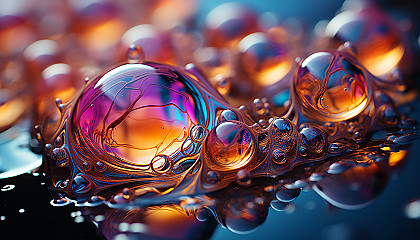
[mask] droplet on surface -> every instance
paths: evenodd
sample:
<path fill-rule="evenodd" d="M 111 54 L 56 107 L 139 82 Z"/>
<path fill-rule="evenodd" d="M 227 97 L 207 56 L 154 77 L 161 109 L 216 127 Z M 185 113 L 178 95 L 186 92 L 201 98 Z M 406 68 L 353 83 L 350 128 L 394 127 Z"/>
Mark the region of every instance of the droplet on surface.
<path fill-rule="evenodd" d="M 299 66 L 294 77 L 294 88 L 298 96 L 297 100 L 305 116 L 311 119 L 315 118 L 322 120 L 334 121 L 334 122 L 348 119 L 357 115 L 367 106 L 371 97 L 371 84 L 365 71 L 356 60 L 337 52 L 319 52 L 311 55 L 304 60 Z"/>
<path fill-rule="evenodd" d="M 129 47 L 128 51 L 127 49 L 127 54 L 128 62 L 131 63 L 140 63 L 144 61 L 144 57 L 145 57 L 143 52 L 139 45 L 131 44 Z"/>
<path fill-rule="evenodd" d="M 296 189 L 278 188 L 276 192 L 276 197 L 279 201 L 286 202 L 290 202 L 297 198 L 300 195 L 301 189 L 298 188 Z"/>
<path fill-rule="evenodd" d="M 277 200 L 272 200 L 270 203 L 270 205 L 274 210 L 279 211 L 285 211 L 290 205 L 290 203 L 289 202 L 285 202 Z"/>
<path fill-rule="evenodd" d="M 239 185 L 246 186 L 251 184 L 251 177 L 250 173 L 246 170 L 242 170 L 244 169 L 237 171 L 237 176 L 236 181 Z"/>
<path fill-rule="evenodd" d="M 236 169 L 243 167 L 249 163 L 253 156 L 256 148 L 256 143 L 253 136 L 248 128 L 245 124 L 238 122 L 223 122 L 212 130 L 209 134 L 206 140 L 205 145 L 206 162 L 209 167 L 217 171 L 226 171 Z"/>

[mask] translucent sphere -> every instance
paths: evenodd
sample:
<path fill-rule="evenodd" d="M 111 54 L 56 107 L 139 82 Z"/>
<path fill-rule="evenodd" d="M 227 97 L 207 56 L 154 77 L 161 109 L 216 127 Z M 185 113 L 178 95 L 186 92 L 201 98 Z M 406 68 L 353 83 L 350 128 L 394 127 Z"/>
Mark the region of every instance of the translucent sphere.
<path fill-rule="evenodd" d="M 210 132 L 205 142 L 204 150 L 205 152 L 205 159 L 207 166 L 214 170 L 221 171 L 227 171 L 237 169 L 246 166 L 251 160 L 257 147 L 256 146 L 256 142 L 252 134 L 246 125 L 240 122 L 233 121 L 231 122 L 224 122 L 219 125 Z"/>
<path fill-rule="evenodd" d="M 246 73 L 253 81 L 258 86 L 265 86 L 270 85 L 280 80 L 290 71 L 293 62 L 284 44 L 282 44 L 271 39 L 264 33 L 258 32 L 249 35 L 242 39 L 238 45 L 240 53 L 239 61 L 240 69 Z"/>
<path fill-rule="evenodd" d="M 381 76 L 391 71 L 400 61 L 405 51 L 405 49 L 401 40 L 396 24 L 387 16 L 382 12 L 371 7 L 360 11 L 349 10 L 341 13 L 331 20 L 326 29 L 326 35 L 332 39 L 336 48 L 343 43 L 348 41 L 354 44 L 357 49 L 357 57 L 364 66 L 373 74 L 377 76 Z"/>
<path fill-rule="evenodd" d="M 208 14 L 205 20 L 205 27 L 207 31 L 206 38 L 208 42 L 209 46 L 220 47 L 226 47 L 236 45 L 240 39 L 253 32 L 256 32 L 257 28 L 257 16 L 253 10 L 239 3 L 230 2 L 218 6 Z"/>
<path fill-rule="evenodd" d="M 111 70 L 89 85 L 77 101 L 72 125 L 76 133 L 78 141 L 91 147 L 93 152 L 114 156 L 121 161 L 139 165 L 148 165 L 152 163 L 152 168 L 161 167 L 162 162 L 155 159 L 169 159 L 172 154 L 179 151 L 184 141 L 188 138 L 190 130 L 193 126 L 204 121 L 200 116 L 205 110 L 199 108 L 203 103 L 199 100 L 185 76 L 163 65 L 155 64 L 125 64 Z"/>
<path fill-rule="evenodd" d="M 370 100 L 371 96 L 371 91 L 370 82 L 363 68 L 354 59 L 337 52 L 319 52 L 311 55 L 304 60 L 297 69 L 294 78 L 294 87 L 297 97 L 297 101 L 300 105 L 300 109 L 307 118 L 311 119 L 315 118 L 332 121 L 340 121 L 348 119 L 357 115 L 366 107 Z"/>

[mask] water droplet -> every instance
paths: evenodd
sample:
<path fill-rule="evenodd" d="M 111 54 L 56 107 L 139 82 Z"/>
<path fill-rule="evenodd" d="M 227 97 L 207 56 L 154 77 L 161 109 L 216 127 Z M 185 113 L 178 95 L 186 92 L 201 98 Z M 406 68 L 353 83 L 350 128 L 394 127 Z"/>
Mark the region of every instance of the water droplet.
<path fill-rule="evenodd" d="M 24 213 L 25 211 L 25 209 L 19 209 L 19 213 Z"/>
<path fill-rule="evenodd" d="M 219 123 L 230 121 L 239 121 L 239 117 L 238 116 L 234 111 L 230 110 L 223 110 L 220 114 L 218 119 L 219 121 Z"/>
<path fill-rule="evenodd" d="M 154 157 L 151 162 L 151 167 L 154 172 L 159 173 L 164 173 L 170 171 L 172 167 L 173 162 L 172 161 L 168 156 L 164 155 L 158 155 Z"/>
<path fill-rule="evenodd" d="M 92 190 L 92 183 L 89 177 L 86 176 L 81 174 L 77 174 L 73 179 L 71 183 L 71 187 L 73 192 L 78 195 L 80 194 L 84 194 Z"/>
<path fill-rule="evenodd" d="M 52 157 L 54 161 L 56 161 L 57 166 L 62 167 L 64 167 L 68 165 L 68 160 L 69 162 L 68 155 L 67 150 L 66 150 L 62 148 L 54 148 L 54 149 L 52 152 Z"/>
<path fill-rule="evenodd" d="M 339 162 L 338 162 L 331 164 L 327 171 L 330 174 L 338 174 L 342 173 L 351 168 L 354 164 L 351 163 L 347 161 L 341 161 Z"/>
<path fill-rule="evenodd" d="M 348 143 L 334 142 L 332 144 L 331 142 L 328 148 L 328 151 L 333 154 L 343 153 L 344 152 L 348 149 L 349 145 Z"/>
<path fill-rule="evenodd" d="M 407 218 L 414 219 L 420 219 L 420 200 L 418 199 L 414 199 L 406 204 L 404 208 L 404 213 Z"/>
<path fill-rule="evenodd" d="M 220 178 L 220 174 L 217 172 L 213 171 L 209 171 L 206 176 L 206 181 L 209 183 L 214 184 L 218 183 L 221 179 Z"/>
<path fill-rule="evenodd" d="M 95 166 L 95 170 L 97 170 L 97 171 L 101 172 L 105 171 L 107 167 L 103 162 L 99 161 L 97 162 L 96 162 Z"/>
<path fill-rule="evenodd" d="M 314 127 L 305 127 L 300 131 L 301 135 L 302 136 L 301 141 L 306 150 L 307 153 L 313 155 L 317 156 L 321 154 L 323 154 L 324 150 L 325 150 L 326 142 L 323 132 L 319 129 Z M 303 156 L 305 155 L 300 154 Z"/>
<path fill-rule="evenodd" d="M 287 158 L 286 155 L 283 150 L 279 149 L 274 149 L 272 153 L 272 161 L 277 164 L 281 165 L 286 163 L 287 162 Z"/>
<path fill-rule="evenodd" d="M 80 211 L 77 211 L 73 212 L 69 215 L 73 218 L 74 218 L 78 216 L 81 216 L 82 214 L 82 212 Z"/>
<path fill-rule="evenodd" d="M 262 100 L 258 98 L 253 101 L 253 111 L 258 115 L 263 115 L 264 113 L 264 105 L 262 101 L 260 101 Z"/>
<path fill-rule="evenodd" d="M 357 115 L 365 109 L 371 97 L 371 84 L 363 67 L 343 53 L 337 52 L 319 52 L 311 55 L 304 60 L 297 69 L 294 79 L 294 87 L 297 94 L 297 102 L 301 107 L 302 112 L 304 116 L 310 119 L 318 119 L 322 121 L 327 121 L 331 120 L 335 122 L 349 119 Z"/>
<path fill-rule="evenodd" d="M 1 191 L 9 191 L 14 189 L 15 187 L 15 185 L 13 185 L 9 184 L 11 185 L 6 185 L 1 188 Z"/>
<path fill-rule="evenodd" d="M 6 216 L 0 216 L 0 220 L 3 221 L 6 219 Z"/>
<path fill-rule="evenodd" d="M 147 226 L 146 224 L 138 223 L 131 223 L 129 228 L 130 230 L 130 232 L 135 233 L 147 233 Z"/>
<path fill-rule="evenodd" d="M 290 205 L 290 203 L 289 202 L 285 202 L 277 200 L 272 200 L 270 203 L 270 205 L 274 210 L 279 211 L 285 211 Z"/>
<path fill-rule="evenodd" d="M 281 139 L 285 139 L 291 136 L 293 128 L 293 126 L 289 119 L 281 118 L 277 118 L 279 119 L 275 119 L 272 123 L 271 131 L 273 136 L 277 137 Z"/>
<path fill-rule="evenodd" d="M 250 173 L 246 170 L 242 169 L 237 172 L 237 176 L 236 181 L 239 185 L 245 186 L 250 185 L 252 180 L 251 177 Z"/>
<path fill-rule="evenodd" d="M 323 175 L 319 173 L 313 173 L 309 178 L 310 181 L 315 182 L 321 180 L 323 177 Z"/>
<path fill-rule="evenodd" d="M 240 122 L 224 122 L 212 129 L 206 139 L 204 147 L 205 159 L 207 166 L 216 171 L 226 171 L 241 168 L 248 164 L 252 158 L 256 149 L 256 143 L 253 136 L 247 126 Z"/>
<path fill-rule="evenodd" d="M 191 128 L 190 133 L 191 139 L 196 142 L 202 142 L 207 135 L 208 133 L 208 129 L 201 125 L 195 125 Z"/>
<path fill-rule="evenodd" d="M 281 201 L 284 202 L 290 202 L 297 198 L 300 194 L 301 190 L 300 188 L 292 189 L 285 188 L 281 187 L 282 188 L 278 188 L 276 192 L 276 198 Z"/>
<path fill-rule="evenodd" d="M 83 220 L 85 220 L 83 216 L 78 216 L 74 218 L 74 222 L 77 223 L 81 223 L 85 221 Z"/>
<path fill-rule="evenodd" d="M 140 47 L 140 46 L 133 44 L 131 44 L 128 49 L 127 54 L 128 62 L 133 64 L 136 63 L 140 63 L 144 62 L 144 53 Z"/>
<path fill-rule="evenodd" d="M 105 220 L 105 216 L 103 215 L 98 215 L 94 217 L 94 221 L 99 222 L 100 222 Z"/>
<path fill-rule="evenodd" d="M 199 208 L 195 213 L 195 215 L 198 221 L 203 222 L 207 220 L 209 218 L 210 214 L 209 210 L 206 208 Z"/>

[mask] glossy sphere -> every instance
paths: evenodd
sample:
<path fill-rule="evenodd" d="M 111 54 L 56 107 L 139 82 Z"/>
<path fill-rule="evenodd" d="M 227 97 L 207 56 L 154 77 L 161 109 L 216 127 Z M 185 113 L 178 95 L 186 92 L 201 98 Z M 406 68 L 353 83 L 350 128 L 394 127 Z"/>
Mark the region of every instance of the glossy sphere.
<path fill-rule="evenodd" d="M 118 43 L 120 37 L 124 32 L 126 30 L 125 23 L 117 7 L 111 3 L 104 1 L 93 1 L 89 2 L 79 1 L 72 1 L 71 4 L 74 12 L 72 24 L 72 29 L 77 35 L 77 37 L 81 45 L 85 47 L 88 51 L 96 52 L 97 51 L 103 51 L 113 46 Z"/>
<path fill-rule="evenodd" d="M 179 149 L 188 136 L 190 128 L 199 122 L 196 114 L 200 112 L 196 105 L 196 101 L 182 76 L 158 65 L 127 64 L 118 67 L 106 73 L 96 83 L 89 86 L 78 100 L 74 121 L 75 130 L 80 134 L 84 141 L 91 144 L 94 149 L 105 152 L 133 164 L 148 165 L 157 155 L 161 159 L 165 159 Z M 153 164 L 155 168 L 162 165 L 156 160 Z"/>
<path fill-rule="evenodd" d="M 36 39 L 35 33 L 33 28 L 24 17 L 12 15 L 4 15 L 0 17 L 0 57 L 6 57 L 14 55 L 20 52 L 33 41 Z"/>
<path fill-rule="evenodd" d="M 360 11 L 350 10 L 341 13 L 331 20 L 326 29 L 326 35 L 334 40 L 334 48 L 347 41 L 354 44 L 357 49 L 357 57 L 363 65 L 373 74 L 377 76 L 381 76 L 389 72 L 398 65 L 404 53 L 405 49 L 401 40 L 396 24 L 382 12 L 371 7 Z"/>
<path fill-rule="evenodd" d="M 245 74 L 250 77 L 257 86 L 265 86 L 270 85 L 282 79 L 291 69 L 293 61 L 287 51 L 285 45 L 270 39 L 265 33 L 257 32 L 259 33 L 254 33 L 247 36 L 241 40 L 238 46 L 240 52 L 239 61 L 240 70 L 244 71 Z"/>
<path fill-rule="evenodd" d="M 206 163 L 211 169 L 221 171 L 227 171 L 243 167 L 249 163 L 256 149 L 256 143 L 252 134 L 246 125 L 240 122 L 224 122 L 219 125 L 210 132 L 205 144 L 205 149 Z"/>
<path fill-rule="evenodd" d="M 251 33 L 256 32 L 257 28 L 257 17 L 253 10 L 241 4 L 232 2 L 220 5 L 211 11 L 207 16 L 205 22 L 205 27 L 207 31 L 207 35 L 208 45 L 214 47 L 227 47 L 236 45 L 242 38 Z"/>
<path fill-rule="evenodd" d="M 341 160 L 331 164 L 326 165 L 323 170 L 325 175 L 321 180 L 317 182 L 314 188 L 322 197 L 335 206 L 345 209 L 360 209 L 368 204 L 382 192 L 387 183 L 389 175 L 388 160 L 375 162 L 363 160 L 359 162 L 354 159 L 366 158 L 366 155 L 355 155 L 350 158 Z"/>
<path fill-rule="evenodd" d="M 357 63 L 355 59 L 338 52 L 319 52 L 311 55 L 304 60 L 297 69 L 294 79 L 294 88 L 297 95 L 297 100 L 301 107 L 302 112 L 310 119 L 317 118 L 321 120 L 338 121 L 345 120 L 355 116 L 361 112 L 367 105 L 370 100 L 371 94 L 370 80 L 367 76 L 364 69 Z"/>

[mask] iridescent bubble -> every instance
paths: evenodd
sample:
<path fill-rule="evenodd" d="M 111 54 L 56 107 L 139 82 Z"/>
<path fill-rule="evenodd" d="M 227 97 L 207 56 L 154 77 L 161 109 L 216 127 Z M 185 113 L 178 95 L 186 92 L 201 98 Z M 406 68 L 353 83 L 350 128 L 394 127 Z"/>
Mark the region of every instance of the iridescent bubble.
<path fill-rule="evenodd" d="M 259 32 L 257 33 L 252 33 L 241 40 L 238 45 L 240 53 L 239 58 L 239 62 L 240 70 L 244 72 L 246 76 L 253 80 L 252 82 L 259 86 L 267 86 L 275 83 L 282 79 L 291 69 L 293 61 L 284 44 L 277 42 L 272 39 L 270 39 L 268 35 L 264 33 Z"/>
<path fill-rule="evenodd" d="M 211 11 L 207 16 L 205 21 L 206 37 L 209 46 L 224 47 L 235 45 L 240 39 L 253 32 L 256 32 L 257 28 L 257 17 L 253 9 L 239 3 L 230 2 L 218 6 Z"/>
<path fill-rule="evenodd" d="M 331 20 L 326 29 L 326 35 L 331 38 L 335 47 L 345 42 L 351 42 L 356 46 L 357 50 L 356 56 L 365 67 L 372 73 L 377 76 L 382 76 L 389 72 L 397 66 L 404 55 L 405 49 L 399 33 L 398 27 L 394 21 L 379 10 L 373 7 L 368 7 L 361 10 L 348 10 L 341 13 L 336 16 Z"/>
<path fill-rule="evenodd" d="M 240 122 L 232 121 L 234 122 L 224 122 L 219 125 L 210 132 L 205 142 L 204 152 L 206 156 L 206 164 L 212 169 L 219 171 L 226 171 L 240 168 L 246 166 L 252 158 L 256 149 L 256 142 L 252 134 L 246 125 Z"/>
<path fill-rule="evenodd" d="M 156 155 L 169 155 L 179 149 L 188 136 L 190 128 L 198 123 L 196 115 L 198 111 L 194 97 L 188 93 L 186 85 L 172 76 L 170 72 L 164 72 L 147 65 L 135 64 L 128 64 L 116 68 L 104 75 L 96 84 L 88 87 L 78 101 L 75 120 L 75 126 L 85 141 L 94 141 L 93 149 L 99 147 L 106 152 L 133 164 L 148 165 Z"/>
<path fill-rule="evenodd" d="M 297 95 L 297 101 L 300 106 L 300 108 L 307 118 L 331 121 L 340 121 L 348 119 L 357 115 L 366 108 L 371 98 L 371 81 L 363 67 L 360 66 L 355 59 L 340 52 L 319 52 L 311 55 L 301 62 L 297 70 L 294 79 L 294 89 Z"/>

